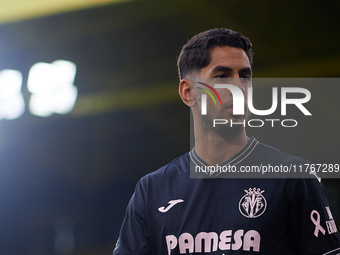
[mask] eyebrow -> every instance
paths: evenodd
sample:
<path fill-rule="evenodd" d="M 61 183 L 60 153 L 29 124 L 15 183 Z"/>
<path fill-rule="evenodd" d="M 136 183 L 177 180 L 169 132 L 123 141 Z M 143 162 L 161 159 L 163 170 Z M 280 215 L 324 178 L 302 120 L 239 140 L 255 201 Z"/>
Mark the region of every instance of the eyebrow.
<path fill-rule="evenodd" d="M 215 68 L 211 71 L 214 72 L 227 71 L 229 72 L 233 70 L 232 68 L 225 66 L 217 65 L 219 66 L 213 67 Z M 252 71 L 253 70 L 249 67 L 246 67 L 244 68 L 240 70 L 239 69 L 239 73 L 244 73 L 246 72 L 251 73 Z"/>

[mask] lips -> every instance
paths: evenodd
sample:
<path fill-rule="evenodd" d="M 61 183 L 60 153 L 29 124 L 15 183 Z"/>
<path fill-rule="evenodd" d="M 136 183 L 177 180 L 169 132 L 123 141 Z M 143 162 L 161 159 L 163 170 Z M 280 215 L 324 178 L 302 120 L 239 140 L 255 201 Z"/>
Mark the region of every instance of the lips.
<path fill-rule="evenodd" d="M 236 119 L 242 118 L 243 115 L 234 115 L 233 112 L 233 104 L 228 104 L 225 108 L 226 111 L 232 116 L 234 117 L 232 118 L 238 118 Z"/>
<path fill-rule="evenodd" d="M 223 108 L 226 109 L 233 109 L 233 104 L 231 103 L 227 104 L 225 104 Z"/>
<path fill-rule="evenodd" d="M 233 104 L 231 104 L 227 105 L 225 108 L 224 106 L 224 110 L 226 110 L 229 114 L 233 115 Z"/>

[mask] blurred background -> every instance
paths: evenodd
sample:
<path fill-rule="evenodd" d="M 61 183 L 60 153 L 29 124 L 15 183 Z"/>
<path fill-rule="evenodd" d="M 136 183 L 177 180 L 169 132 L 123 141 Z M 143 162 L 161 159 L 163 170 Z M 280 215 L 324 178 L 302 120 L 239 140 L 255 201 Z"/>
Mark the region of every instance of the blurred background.
<path fill-rule="evenodd" d="M 138 179 L 190 150 L 190 111 L 181 101 L 177 92 L 178 83 L 176 61 L 182 45 L 195 34 L 215 27 L 227 27 L 241 32 L 252 40 L 254 52 L 254 77 L 295 77 L 334 78 L 340 76 L 339 15 L 340 1 L 318 1 L 218 0 L 172 1 L 54 0 L 0 0 L 0 230 L 0 255 L 70 255 L 111 254 L 115 244 L 128 202 Z M 247 132 L 261 141 L 293 154 L 320 163 L 339 163 L 339 97 L 340 87 L 335 84 L 328 92 L 314 87 L 309 108 L 314 115 L 295 129 L 251 129 Z M 339 225 L 340 215 L 340 188 L 338 179 L 324 179 L 333 214 Z M 257 89 L 258 94 L 271 92 L 264 87 Z"/>

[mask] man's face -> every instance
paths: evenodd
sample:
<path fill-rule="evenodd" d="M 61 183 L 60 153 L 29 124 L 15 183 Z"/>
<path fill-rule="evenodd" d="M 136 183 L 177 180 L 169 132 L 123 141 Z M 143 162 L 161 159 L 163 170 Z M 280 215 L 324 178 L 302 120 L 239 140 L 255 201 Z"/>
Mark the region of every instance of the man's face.
<path fill-rule="evenodd" d="M 227 89 L 216 89 L 217 93 L 221 96 L 222 105 L 219 104 L 215 105 L 213 101 L 208 98 L 207 103 L 207 115 L 203 116 L 200 114 L 201 108 L 201 94 L 206 92 L 196 89 L 195 91 L 199 115 L 201 115 L 202 122 L 210 127 L 211 127 L 214 119 L 227 119 L 228 121 L 233 120 L 233 122 L 240 122 L 248 117 L 247 96 L 247 89 L 251 84 L 251 80 L 252 72 L 250 62 L 248 57 L 243 49 L 225 46 L 226 47 L 216 47 L 211 50 L 211 61 L 208 66 L 202 69 L 197 76 L 198 79 L 207 80 L 212 88 L 216 84 L 230 84 L 238 87 L 243 92 L 245 101 L 245 115 L 233 115 L 233 102 L 232 93 Z M 195 83 L 195 87 L 199 87 L 199 84 Z"/>

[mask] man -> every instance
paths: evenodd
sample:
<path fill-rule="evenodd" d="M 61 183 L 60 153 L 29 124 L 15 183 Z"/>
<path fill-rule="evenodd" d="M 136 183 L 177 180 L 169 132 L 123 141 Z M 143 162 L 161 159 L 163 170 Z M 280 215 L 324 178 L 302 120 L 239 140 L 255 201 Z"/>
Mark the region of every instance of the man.
<path fill-rule="evenodd" d="M 226 127 L 214 127 L 212 123 L 213 119 L 226 119 L 230 123 L 241 123 L 248 118 L 248 110 L 243 114 L 236 115 L 233 111 L 233 95 L 230 90 L 223 89 L 218 92 L 222 103 L 214 105 L 211 101 L 203 105 L 205 88 L 213 88 L 209 82 L 223 83 L 226 79 L 247 97 L 247 88 L 251 85 L 252 67 L 252 51 L 250 41 L 240 33 L 225 29 L 214 29 L 194 36 L 183 48 L 178 60 L 178 65 L 180 78 L 179 93 L 184 103 L 191 107 L 194 119 L 195 137 L 195 148 L 156 171 L 144 177 L 138 182 L 135 192 L 130 201 L 115 250 L 113 255 L 128 254 L 222 254 L 324 254 L 331 255 L 340 253 L 340 237 L 337 231 L 324 192 L 323 187 L 318 178 L 282 178 L 270 179 L 248 178 L 221 178 L 224 174 L 203 171 L 195 178 L 190 178 L 190 172 L 195 173 L 195 169 L 206 169 L 210 166 L 233 167 L 238 170 L 243 166 L 277 164 L 289 164 L 300 165 L 308 162 L 303 159 L 289 155 L 246 136 L 244 125 L 230 125 Z"/>

